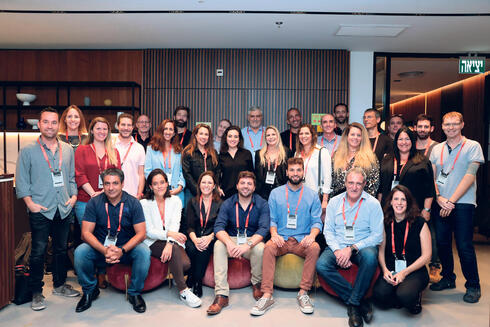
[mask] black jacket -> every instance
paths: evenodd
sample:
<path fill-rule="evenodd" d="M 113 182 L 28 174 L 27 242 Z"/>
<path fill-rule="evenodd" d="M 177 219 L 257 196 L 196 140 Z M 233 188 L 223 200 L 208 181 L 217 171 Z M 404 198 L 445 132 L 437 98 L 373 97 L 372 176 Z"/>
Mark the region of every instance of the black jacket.
<path fill-rule="evenodd" d="M 276 176 L 274 184 L 266 184 L 265 182 L 268 168 L 266 163 L 264 166 L 260 160 L 259 151 L 258 149 L 255 153 L 255 164 L 256 186 L 256 190 L 255 192 L 265 199 L 268 200 L 271 191 L 275 188 L 282 185 L 286 184 L 288 179 L 286 175 L 287 167 L 287 161 L 293 154 L 289 149 L 285 147 L 286 155 L 286 162 L 282 163 L 283 164 L 277 166 L 276 172 Z M 271 164 L 271 171 L 273 168 Z"/>
<path fill-rule="evenodd" d="M 202 153 L 197 149 L 191 155 L 187 153 L 182 155 L 182 170 L 183 174 L 186 184 L 186 189 L 187 187 L 194 197 L 197 193 L 197 183 L 200 175 L 204 172 L 205 168 L 204 161 L 204 157 Z M 213 171 L 218 179 L 219 178 L 218 174 L 217 165 L 213 165 L 212 158 L 209 154 L 206 160 L 207 170 Z"/>
<path fill-rule="evenodd" d="M 192 232 L 194 232 L 198 238 L 199 237 L 210 235 L 214 232 L 214 225 L 217 218 L 222 201 L 212 201 L 211 205 L 211 209 L 208 221 L 205 225 L 206 213 L 204 213 L 204 204 L 203 207 L 203 224 L 205 224 L 204 230 L 201 228 L 200 219 L 199 208 L 200 204 L 198 200 L 194 197 L 188 201 L 186 208 L 187 234 L 188 235 Z"/>

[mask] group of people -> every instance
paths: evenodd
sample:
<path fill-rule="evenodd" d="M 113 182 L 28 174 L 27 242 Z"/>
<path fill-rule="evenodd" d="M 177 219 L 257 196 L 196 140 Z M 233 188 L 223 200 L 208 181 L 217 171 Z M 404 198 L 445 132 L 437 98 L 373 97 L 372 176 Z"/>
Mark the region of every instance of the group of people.
<path fill-rule="evenodd" d="M 322 134 L 318 136 L 316 126 L 303 124 L 300 110 L 292 108 L 287 111 L 288 130 L 281 133 L 274 125 L 264 127 L 262 109 L 253 106 L 248 112 L 248 126 L 240 128 L 226 119 L 220 120 L 215 137 L 207 123 L 187 129 L 190 108 L 181 106 L 174 109 L 173 118 L 160 122 L 153 136 L 150 131 L 150 119 L 142 114 L 135 120 L 130 114 L 121 114 L 117 120 L 118 137 L 112 138 L 109 122 L 103 117 L 93 118 L 87 130 L 83 114 L 77 106 L 69 106 L 59 118 L 55 109 L 47 108 L 41 112 L 38 125 L 41 135 L 36 142 L 21 149 L 17 163 L 16 192 L 28 208 L 32 234 L 29 284 L 33 293 L 32 310 L 43 310 L 46 306 L 42 293 L 44 256 L 49 234 L 53 240 L 53 294 L 71 297 L 80 296 L 79 292 L 66 283 L 66 247 L 70 223 L 80 226 L 81 243 L 75 251 L 74 266 L 83 294 L 76 307 L 77 313 L 87 310 L 105 285 L 105 266 L 121 262 L 133 266 L 127 297 L 136 312 L 144 312 L 147 306 L 141 295 L 152 257 L 168 264 L 182 301 L 191 307 L 202 305 L 202 281 L 212 253 L 214 263 L 215 299 L 206 311 L 210 315 L 218 314 L 229 303 L 228 258 L 245 258 L 250 260 L 253 297 L 257 301 L 250 314 L 261 315 L 274 305 L 273 288 L 276 258 L 290 252 L 305 259 L 297 300 L 300 311 L 313 314 L 314 306 L 308 294 L 314 283 L 316 271 L 348 307 L 349 326 L 360 326 L 373 320 L 372 305 L 365 297 L 378 266 L 381 273 L 374 286 L 373 299 L 385 306 L 406 307 L 413 315 L 421 311 L 421 294 L 430 281 L 426 263 L 435 271 L 440 259 L 442 278 L 429 287 L 435 291 L 456 287 L 451 243 L 454 232 L 463 273 L 467 281 L 464 302 L 477 303 L 481 295 L 475 251 L 472 242 L 472 221 L 476 200 L 476 171 L 484 161 L 481 145 L 462 136 L 463 118 L 457 111 L 445 114 L 441 126 L 448 140 L 439 144 L 429 137 L 435 126 L 430 116 L 419 115 L 412 129 L 405 126 L 401 116 L 390 117 L 387 135 L 379 131 L 380 115 L 376 109 L 365 110 L 362 124 L 348 122 L 348 106 L 339 103 L 332 114 L 325 114 L 321 119 Z M 338 271 L 359 266 L 355 282 L 352 286 Z"/>

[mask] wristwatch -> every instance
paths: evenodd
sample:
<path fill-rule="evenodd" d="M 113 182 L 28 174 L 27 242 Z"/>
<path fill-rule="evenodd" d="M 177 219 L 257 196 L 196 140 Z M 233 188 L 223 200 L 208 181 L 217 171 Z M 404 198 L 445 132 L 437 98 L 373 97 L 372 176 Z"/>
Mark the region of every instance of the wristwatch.
<path fill-rule="evenodd" d="M 355 245 L 351 245 L 348 247 L 350 247 L 352 254 L 357 254 L 358 250 L 358 249 L 353 246 Z"/>
<path fill-rule="evenodd" d="M 252 248 L 253 244 L 253 243 L 250 239 L 249 242 L 248 240 L 246 244 L 251 248 Z"/>
<path fill-rule="evenodd" d="M 425 208 L 424 206 L 423 210 L 427 211 L 429 214 L 431 212 L 431 208 Z"/>
<path fill-rule="evenodd" d="M 119 246 L 119 247 L 121 250 L 123 255 L 126 254 L 126 250 L 122 247 L 124 246 Z"/>

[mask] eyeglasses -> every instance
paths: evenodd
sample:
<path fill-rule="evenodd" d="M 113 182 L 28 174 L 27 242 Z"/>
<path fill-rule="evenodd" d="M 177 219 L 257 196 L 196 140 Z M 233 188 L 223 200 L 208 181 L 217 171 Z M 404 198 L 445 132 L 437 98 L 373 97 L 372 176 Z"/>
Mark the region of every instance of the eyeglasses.
<path fill-rule="evenodd" d="M 442 125 L 445 127 L 458 127 L 461 123 L 459 122 L 457 123 L 443 123 Z"/>
<path fill-rule="evenodd" d="M 139 124 L 150 124 L 150 121 L 138 121 L 140 122 L 136 122 Z"/>

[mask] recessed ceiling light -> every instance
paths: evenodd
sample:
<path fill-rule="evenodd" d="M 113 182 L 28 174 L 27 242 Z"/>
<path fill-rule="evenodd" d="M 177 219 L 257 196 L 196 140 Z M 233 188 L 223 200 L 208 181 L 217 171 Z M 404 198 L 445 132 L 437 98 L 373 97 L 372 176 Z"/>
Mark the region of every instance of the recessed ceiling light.
<path fill-rule="evenodd" d="M 404 30 L 408 27 L 411 27 L 408 25 L 402 25 L 380 24 L 340 24 L 340 27 L 335 35 L 340 36 L 347 36 L 370 37 L 396 37 Z"/>

